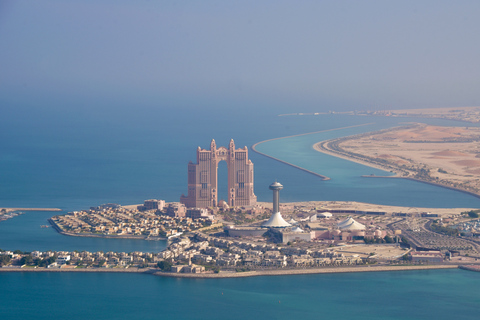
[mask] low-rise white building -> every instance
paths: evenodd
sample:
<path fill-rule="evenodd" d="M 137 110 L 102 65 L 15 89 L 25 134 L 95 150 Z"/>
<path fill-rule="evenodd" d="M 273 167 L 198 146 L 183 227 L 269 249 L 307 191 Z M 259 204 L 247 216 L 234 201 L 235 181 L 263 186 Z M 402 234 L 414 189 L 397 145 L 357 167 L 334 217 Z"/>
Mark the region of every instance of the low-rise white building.
<path fill-rule="evenodd" d="M 63 265 L 67 263 L 68 260 L 69 262 L 71 258 L 70 255 L 61 255 L 57 257 L 56 262 L 59 265 Z"/>

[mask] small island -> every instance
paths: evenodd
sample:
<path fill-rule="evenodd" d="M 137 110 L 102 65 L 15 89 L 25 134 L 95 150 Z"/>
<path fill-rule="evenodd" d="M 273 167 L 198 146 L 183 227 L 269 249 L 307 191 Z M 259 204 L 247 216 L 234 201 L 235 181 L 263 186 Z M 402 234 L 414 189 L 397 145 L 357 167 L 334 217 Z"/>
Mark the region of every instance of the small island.
<path fill-rule="evenodd" d="M 62 211 L 61 209 L 57 208 L 10 208 L 4 207 L 6 208 L 0 208 L 0 221 L 4 221 L 25 213 L 25 211 Z"/>
<path fill-rule="evenodd" d="M 211 222 L 195 224 L 196 230 L 188 230 L 176 223 L 189 219 L 178 219 L 184 209 L 177 203 L 167 204 L 159 211 L 163 200 L 146 200 L 143 205 L 122 206 L 110 204 L 94 207 L 79 214 L 71 213 L 55 218 L 63 223 L 77 221 L 79 226 L 84 226 L 79 221 L 89 225 L 89 230 L 103 224 L 113 226 L 109 221 L 120 224 L 125 223 L 113 217 L 124 215 L 133 223 L 156 226 L 166 233 L 182 233 L 171 237 L 167 248 L 161 252 L 124 252 L 50 251 L 42 252 L 0 251 L 0 271 L 28 271 L 123 272 L 139 272 L 165 276 L 205 278 L 343 272 L 358 272 L 442 268 L 454 268 L 461 266 L 477 265 L 480 253 L 478 210 L 469 208 L 457 209 L 420 209 L 353 202 L 321 201 L 286 203 L 280 205 L 281 214 L 295 227 L 280 231 L 268 228 L 258 234 L 248 234 L 248 228 L 259 229 L 271 207 L 267 203 L 243 212 L 239 209 L 225 207 L 221 209 L 202 211 L 204 218 L 199 212 L 197 219 Z M 166 214 L 169 207 L 176 208 L 177 217 L 171 217 Z M 244 236 L 235 236 L 235 228 L 243 228 Z M 147 240 L 150 233 L 136 235 Z M 109 236 L 99 232 L 96 236 Z M 165 227 L 169 221 L 172 228 Z M 142 228 L 135 225 L 135 230 Z M 155 209 L 153 202 L 158 203 Z M 93 227 L 94 220 L 98 225 Z"/>

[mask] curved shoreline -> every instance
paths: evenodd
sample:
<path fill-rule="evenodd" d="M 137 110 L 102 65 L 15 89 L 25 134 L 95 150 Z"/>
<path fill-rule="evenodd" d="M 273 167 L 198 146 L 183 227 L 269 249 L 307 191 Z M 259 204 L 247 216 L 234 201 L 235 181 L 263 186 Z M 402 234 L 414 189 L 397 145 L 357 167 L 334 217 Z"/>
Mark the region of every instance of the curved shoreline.
<path fill-rule="evenodd" d="M 259 154 L 287 165 L 288 165 L 303 171 L 319 177 L 325 181 L 330 180 L 330 178 L 328 177 L 312 171 L 277 158 L 264 153 L 257 150 L 256 147 L 260 144 L 267 142 L 281 139 L 294 137 L 307 135 L 319 133 L 332 131 L 350 128 L 364 126 L 369 125 L 374 123 L 366 123 L 368 124 L 363 124 L 332 129 L 318 131 L 312 132 L 293 135 L 275 138 L 265 140 L 255 143 L 251 148 L 253 151 Z"/>
<path fill-rule="evenodd" d="M 334 152 L 329 149 L 328 149 L 322 145 L 324 144 L 335 139 L 331 139 L 331 140 L 325 140 L 315 143 L 312 147 L 315 151 L 323 153 L 332 156 L 363 165 L 373 168 L 381 170 L 386 172 L 390 172 L 392 171 L 389 171 L 385 168 L 380 165 L 362 161 L 352 157 L 349 157 L 345 155 Z M 398 172 L 393 172 L 395 174 L 391 176 L 382 176 L 381 177 L 390 178 L 394 178 L 396 177 L 401 178 L 403 177 L 399 176 Z M 376 177 L 380 177 L 380 176 L 374 176 Z"/>
<path fill-rule="evenodd" d="M 327 148 L 324 144 L 337 139 L 331 139 L 318 142 L 313 145 L 313 149 L 319 152 L 356 163 L 387 172 L 391 172 L 395 175 L 387 176 L 367 175 L 363 175 L 360 177 L 369 178 L 397 178 L 404 179 L 427 184 L 455 191 L 458 191 L 475 197 L 480 199 L 480 195 L 470 191 L 451 186 L 441 184 L 430 181 L 423 180 L 411 177 L 400 176 L 399 172 L 395 168 L 391 168 L 391 171 L 381 165 L 362 160 L 342 154 L 338 153 Z"/>
<path fill-rule="evenodd" d="M 160 237 L 150 238 L 147 236 L 124 235 L 106 235 L 86 233 L 73 233 L 67 232 L 61 229 L 52 219 L 48 219 L 49 222 L 55 230 L 59 233 L 63 235 L 77 237 L 103 238 L 112 239 L 126 239 L 143 240 L 152 241 L 169 240 L 166 238 Z"/>
<path fill-rule="evenodd" d="M 316 143 L 311 147 L 316 151 L 339 158 L 380 170 L 393 173 L 393 176 L 381 176 L 371 175 L 363 176 L 361 177 L 376 178 L 399 178 L 428 184 L 439 187 L 445 188 L 450 190 L 457 191 L 479 198 L 480 198 L 480 195 L 470 191 L 429 181 L 422 180 L 411 177 L 400 176 L 399 172 L 392 167 L 390 170 L 381 165 L 364 161 L 342 154 L 337 153 L 325 147 L 324 144 L 330 141 L 338 139 L 339 138 L 334 139 L 324 140 Z M 269 139 L 258 142 L 252 145 L 251 149 L 255 152 L 269 158 L 290 166 L 319 177 L 324 181 L 330 180 L 330 178 L 328 177 L 312 171 L 261 152 L 256 149 L 257 146 L 262 143 L 282 139 L 318 133 L 338 130 L 369 125 L 373 123 L 368 123 L 366 124 L 356 125 L 333 129 L 324 130 L 306 133 L 287 136 Z M 390 130 L 398 128 L 398 126 L 384 130 Z"/>

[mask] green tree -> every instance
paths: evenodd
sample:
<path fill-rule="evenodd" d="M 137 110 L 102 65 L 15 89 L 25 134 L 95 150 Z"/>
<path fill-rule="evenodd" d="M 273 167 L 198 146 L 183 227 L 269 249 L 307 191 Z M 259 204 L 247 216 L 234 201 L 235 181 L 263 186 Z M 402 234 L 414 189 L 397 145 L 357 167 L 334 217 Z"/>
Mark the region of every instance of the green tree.
<path fill-rule="evenodd" d="M 479 216 L 478 212 L 471 210 L 473 211 L 469 211 L 468 214 L 470 218 L 479 218 Z"/>
<path fill-rule="evenodd" d="M 7 255 L 0 255 L 0 267 L 6 265 L 8 265 L 10 263 L 11 259 L 11 257 Z"/>
<path fill-rule="evenodd" d="M 165 260 L 158 262 L 157 265 L 162 271 L 170 271 L 172 266 L 173 265 L 171 261 Z"/>
<path fill-rule="evenodd" d="M 402 256 L 402 260 L 407 261 L 411 261 L 412 259 L 410 255 L 409 254 L 405 254 Z"/>
<path fill-rule="evenodd" d="M 27 255 L 23 257 L 20 260 L 20 265 L 33 265 L 33 257 L 31 255 Z"/>
<path fill-rule="evenodd" d="M 56 261 L 56 257 L 54 256 L 51 257 L 42 259 L 43 260 L 39 261 L 38 265 L 41 267 L 46 267 Z"/>
<path fill-rule="evenodd" d="M 391 237 L 387 235 L 384 239 L 386 243 L 394 243 L 394 239 Z"/>

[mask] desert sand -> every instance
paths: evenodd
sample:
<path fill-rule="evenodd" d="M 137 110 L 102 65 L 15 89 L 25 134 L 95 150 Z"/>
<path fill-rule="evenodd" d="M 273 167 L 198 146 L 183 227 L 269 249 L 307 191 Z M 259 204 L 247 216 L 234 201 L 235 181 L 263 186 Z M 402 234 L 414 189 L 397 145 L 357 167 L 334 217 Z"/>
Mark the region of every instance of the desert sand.
<path fill-rule="evenodd" d="M 417 124 L 382 131 L 317 143 L 314 147 L 316 150 L 349 159 L 367 165 L 396 173 L 397 176 L 416 179 L 457 189 L 480 195 L 480 183 L 479 179 L 480 173 L 480 128 L 474 127 L 448 127 L 430 126 L 423 124 Z"/>

